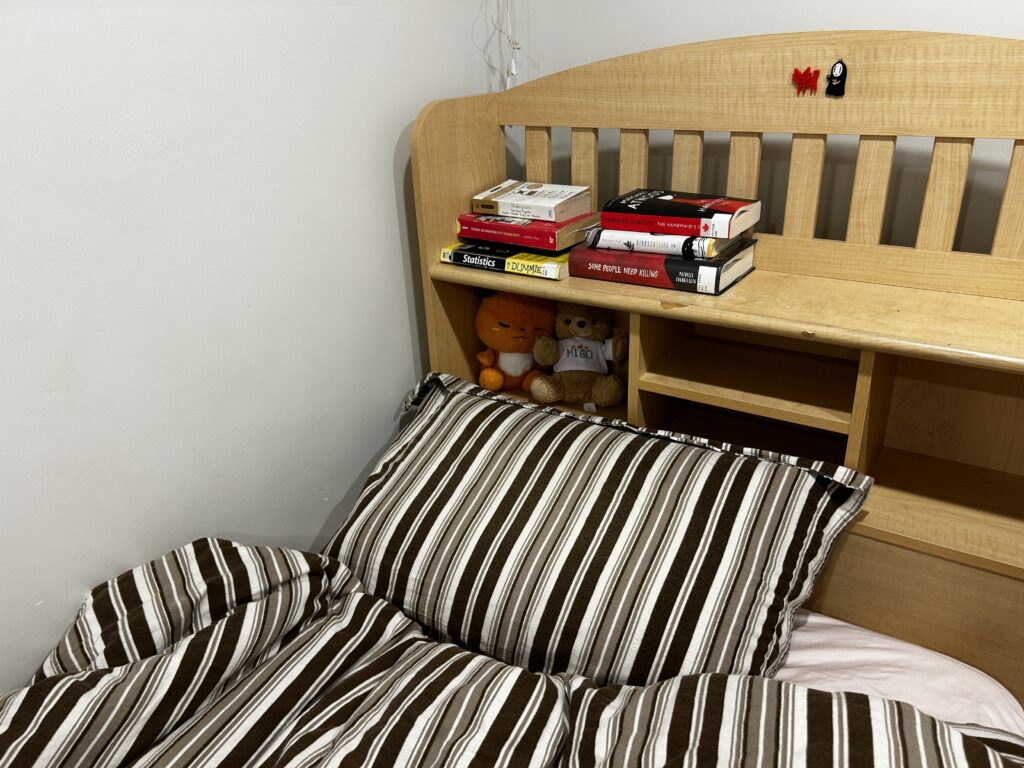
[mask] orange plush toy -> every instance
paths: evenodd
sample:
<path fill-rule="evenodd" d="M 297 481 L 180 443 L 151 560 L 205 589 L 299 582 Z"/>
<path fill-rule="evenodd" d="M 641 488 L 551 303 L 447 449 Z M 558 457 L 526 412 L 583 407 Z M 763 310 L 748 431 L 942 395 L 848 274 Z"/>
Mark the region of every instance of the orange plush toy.
<path fill-rule="evenodd" d="M 481 365 L 479 385 L 491 391 L 520 388 L 529 391 L 530 385 L 538 370 L 533 354 L 534 341 L 539 337 L 553 335 L 556 304 L 550 300 L 501 292 L 483 298 L 475 318 L 476 334 L 488 349 L 476 355 Z"/>

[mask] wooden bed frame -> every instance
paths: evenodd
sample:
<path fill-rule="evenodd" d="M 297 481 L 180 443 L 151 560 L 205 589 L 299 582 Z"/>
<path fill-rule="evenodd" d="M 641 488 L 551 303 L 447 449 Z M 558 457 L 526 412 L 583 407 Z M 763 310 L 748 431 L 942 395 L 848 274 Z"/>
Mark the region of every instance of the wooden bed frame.
<path fill-rule="evenodd" d="M 991 674 L 1024 701 L 1024 41 L 906 32 L 838 32 L 762 36 L 685 45 L 638 53 L 571 69 L 500 93 L 437 101 L 424 108 L 414 130 L 412 152 L 420 256 L 431 367 L 472 379 L 476 374 L 473 316 L 483 289 L 501 289 L 613 308 L 629 323 L 631 343 L 626 418 L 635 423 L 842 461 L 877 477 L 865 512 L 837 547 L 810 606 L 821 612 L 947 653 Z M 439 249 L 454 239 L 456 215 L 467 210 L 470 196 L 508 177 L 506 128 L 525 127 L 525 173 L 530 181 L 552 180 L 552 127 L 571 129 L 571 183 L 593 185 L 596 201 L 648 183 L 650 130 L 672 130 L 671 178 L 655 180 L 685 191 L 700 186 L 705 131 L 729 132 L 727 183 L 718 193 L 757 198 L 765 133 L 793 134 L 781 234 L 759 234 L 755 272 L 720 298 L 574 278 L 555 282 L 469 270 L 439 263 Z M 974 139 L 1012 139 L 1012 156 L 990 255 L 953 251 Z M 934 146 L 915 247 L 879 244 L 898 136 L 933 137 Z M 826 140 L 831 134 L 860 137 L 845 240 L 816 239 Z M 844 98 L 796 93 L 790 79 L 794 67 L 828 68 L 841 57 L 850 68 Z M 601 129 L 618 129 L 618 189 L 597 188 Z"/>

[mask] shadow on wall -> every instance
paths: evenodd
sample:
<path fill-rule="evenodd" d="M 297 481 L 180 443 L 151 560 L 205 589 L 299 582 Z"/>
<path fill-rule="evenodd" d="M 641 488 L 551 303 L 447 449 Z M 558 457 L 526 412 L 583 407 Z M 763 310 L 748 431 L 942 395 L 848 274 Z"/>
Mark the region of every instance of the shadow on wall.
<path fill-rule="evenodd" d="M 423 286 L 419 264 L 410 146 L 413 127 L 411 122 L 401 132 L 393 154 L 393 167 L 395 195 L 396 225 L 401 245 L 401 254 L 382 254 L 386 258 L 401 261 L 412 344 L 410 351 L 415 379 L 425 374 L 428 358 L 427 337 L 424 319 Z M 403 424 L 403 413 L 396 411 L 391 435 L 362 468 L 337 505 L 332 509 L 312 544 L 304 543 L 301 548 L 309 547 L 314 551 L 320 551 L 351 512 L 367 478 Z M 407 383 L 411 391 L 417 381 L 411 381 Z"/>
<path fill-rule="evenodd" d="M 410 123 L 403 130 L 396 145 L 393 157 L 393 168 L 396 194 L 395 207 L 397 214 L 396 224 L 402 245 L 402 269 L 406 292 L 408 315 L 413 343 L 411 354 L 417 376 L 424 374 L 429 360 L 422 281 L 415 214 L 415 203 L 410 150 L 412 133 L 414 124 Z"/>
<path fill-rule="evenodd" d="M 337 530 L 353 510 L 356 502 L 370 473 L 380 460 L 384 453 L 388 444 L 392 441 L 399 430 L 397 422 L 395 428 L 385 444 L 377 451 L 360 471 L 356 479 L 327 517 L 323 526 L 312 543 L 307 545 L 311 551 L 319 552 L 323 549 Z"/>
<path fill-rule="evenodd" d="M 1012 150 L 1011 140 L 980 139 L 975 141 L 953 250 L 990 253 Z M 930 167 L 933 139 L 921 137 L 898 137 L 896 145 L 881 238 L 882 244 L 914 246 Z M 839 240 L 845 239 L 858 149 L 858 137 L 847 135 L 829 135 L 826 146 L 815 237 Z M 780 234 L 784 218 L 792 134 L 764 134 L 758 195 L 763 204 L 760 232 Z M 707 131 L 705 135 L 700 192 L 724 192 L 727 184 L 729 133 Z M 599 196 L 602 202 L 618 192 L 618 129 L 599 129 Z M 650 131 L 648 186 L 671 188 L 672 132 L 665 130 Z M 553 128 L 552 133 L 552 180 L 557 183 L 571 183 L 571 131 L 567 128 Z M 525 172 L 525 129 L 519 125 L 506 128 L 508 176 L 522 179 Z"/>
<path fill-rule="evenodd" d="M 359 496 L 370 474 L 378 465 L 387 449 L 398 434 L 415 415 L 415 408 L 408 411 L 402 411 L 400 404 L 394 415 L 394 427 L 385 444 L 380 447 L 359 473 L 355 481 L 329 515 L 323 527 L 315 539 L 311 546 L 312 551 L 321 551 L 331 539 L 333 535 L 354 509 Z M 410 395 L 413 388 L 410 386 Z"/>

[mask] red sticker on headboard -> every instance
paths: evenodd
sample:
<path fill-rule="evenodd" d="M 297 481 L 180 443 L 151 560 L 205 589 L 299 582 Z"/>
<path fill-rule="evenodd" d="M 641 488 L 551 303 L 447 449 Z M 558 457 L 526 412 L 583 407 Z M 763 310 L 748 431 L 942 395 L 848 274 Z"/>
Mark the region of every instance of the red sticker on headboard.
<path fill-rule="evenodd" d="M 792 76 L 792 83 L 796 87 L 798 96 L 808 92 L 812 94 L 817 94 L 817 84 L 820 73 L 820 69 L 812 69 L 808 67 L 801 71 L 799 68 L 794 68 Z"/>

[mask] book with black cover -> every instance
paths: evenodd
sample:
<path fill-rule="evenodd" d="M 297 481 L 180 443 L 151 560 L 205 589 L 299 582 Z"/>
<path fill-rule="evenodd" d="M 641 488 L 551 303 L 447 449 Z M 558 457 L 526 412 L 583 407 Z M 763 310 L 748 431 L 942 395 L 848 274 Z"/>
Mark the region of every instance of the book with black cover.
<path fill-rule="evenodd" d="M 721 255 L 709 260 L 696 260 L 675 256 L 633 251 L 621 251 L 580 246 L 569 253 L 569 274 L 573 276 L 713 295 L 719 295 L 753 270 L 754 239 L 742 239 Z"/>
<path fill-rule="evenodd" d="M 637 189 L 609 200 L 601 210 L 601 226 L 610 229 L 719 238 L 734 238 L 758 222 L 761 211 L 761 201 L 696 193 L 678 192 L 660 189 Z"/>

